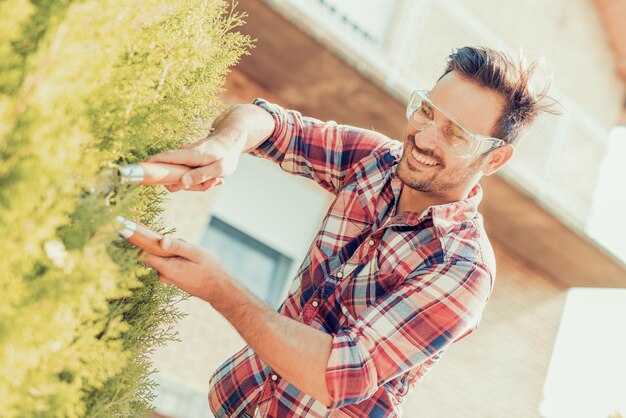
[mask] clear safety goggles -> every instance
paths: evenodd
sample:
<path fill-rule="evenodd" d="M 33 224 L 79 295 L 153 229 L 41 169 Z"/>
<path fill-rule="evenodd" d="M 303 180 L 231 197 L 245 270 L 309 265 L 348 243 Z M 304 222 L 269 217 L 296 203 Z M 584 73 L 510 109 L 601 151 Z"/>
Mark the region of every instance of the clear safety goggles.
<path fill-rule="evenodd" d="M 415 90 L 412 95 L 408 103 L 406 110 L 406 115 L 410 125 L 417 129 L 418 133 L 422 132 L 430 125 L 434 126 L 438 143 L 444 150 L 448 151 L 457 156 L 464 158 L 470 158 L 487 152 L 506 144 L 505 140 L 489 137 L 474 133 L 466 129 L 454 117 L 444 110 L 434 104 L 427 96 L 431 92 L 428 90 Z M 435 110 L 450 121 L 444 124 L 436 122 L 434 118 L 434 112 Z"/>

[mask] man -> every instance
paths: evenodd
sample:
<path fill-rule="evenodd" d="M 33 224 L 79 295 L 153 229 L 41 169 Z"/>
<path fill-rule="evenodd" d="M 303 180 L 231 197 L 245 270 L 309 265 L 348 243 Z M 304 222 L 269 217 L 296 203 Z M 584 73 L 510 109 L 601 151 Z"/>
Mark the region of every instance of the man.
<path fill-rule="evenodd" d="M 450 55 L 445 72 L 431 91 L 415 91 L 407 107 L 408 124 L 402 143 L 374 132 L 309 118 L 259 99 L 254 104 L 234 106 L 217 119 L 212 134 L 199 142 L 151 157 L 148 161 L 182 164 L 195 168 L 183 178 L 183 184 L 168 187 L 170 191 L 208 189 L 233 172 L 242 151 L 273 160 L 287 172 L 311 178 L 336 196 L 279 312 L 275 312 L 229 276 L 216 255 L 180 240 L 164 238 L 161 245 L 178 256 L 166 258 L 144 253 L 143 260 L 159 272 L 159 278 L 211 303 L 237 330 L 248 344 L 219 368 L 210 380 L 209 404 L 215 416 L 302 417 L 382 417 L 401 416 L 403 398 L 437 362 L 450 345 L 472 332 L 477 326 L 495 279 L 495 258 L 477 209 L 482 196 L 479 178 L 495 173 L 510 159 L 521 134 L 538 113 L 544 93 L 534 96 L 527 82 L 533 70 L 492 49 L 464 47 Z"/>

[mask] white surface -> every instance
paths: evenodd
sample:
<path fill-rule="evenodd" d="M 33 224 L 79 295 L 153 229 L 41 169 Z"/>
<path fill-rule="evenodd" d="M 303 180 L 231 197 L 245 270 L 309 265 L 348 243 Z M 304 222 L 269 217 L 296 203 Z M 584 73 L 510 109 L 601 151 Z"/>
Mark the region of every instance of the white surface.
<path fill-rule="evenodd" d="M 593 204 L 593 211 L 590 221 L 588 231 L 589 235 L 626 262 L 626 223 L 623 218 L 626 208 L 626 126 L 618 126 L 612 130 L 609 139 L 608 151 L 600 171 Z"/>
<path fill-rule="evenodd" d="M 606 418 L 612 413 L 618 411 L 624 416 L 626 411 L 626 289 L 573 288 L 569 290 L 550 365 L 544 387 L 544 399 L 539 409 L 543 418 Z"/>
<path fill-rule="evenodd" d="M 215 193 L 215 202 L 212 208 L 212 214 L 225 222 L 294 260 L 292 271 L 287 275 L 291 278 L 301 263 L 319 227 L 330 202 L 331 195 L 311 180 L 295 176 L 283 171 L 275 164 L 261 158 L 243 155 L 236 172 L 224 180 L 225 184 Z"/>

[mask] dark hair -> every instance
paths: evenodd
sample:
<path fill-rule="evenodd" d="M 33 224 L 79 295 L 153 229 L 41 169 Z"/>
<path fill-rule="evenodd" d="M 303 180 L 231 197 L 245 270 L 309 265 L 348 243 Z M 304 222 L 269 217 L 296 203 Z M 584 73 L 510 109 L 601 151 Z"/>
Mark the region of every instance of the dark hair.
<path fill-rule="evenodd" d="M 538 115 L 541 111 L 553 114 L 559 114 L 552 107 L 557 101 L 546 96 L 551 84 L 547 83 L 540 93 L 533 93 L 530 84 L 530 79 L 539 62 L 537 60 L 526 68 L 524 56 L 521 52 L 517 63 L 507 53 L 490 48 L 480 47 L 464 47 L 456 50 L 448 56 L 446 68 L 439 80 L 452 71 L 456 71 L 464 78 L 499 93 L 504 100 L 504 110 L 496 125 L 495 136 L 511 144 L 518 143 L 524 132 Z M 548 97 L 549 103 L 541 104 Z"/>

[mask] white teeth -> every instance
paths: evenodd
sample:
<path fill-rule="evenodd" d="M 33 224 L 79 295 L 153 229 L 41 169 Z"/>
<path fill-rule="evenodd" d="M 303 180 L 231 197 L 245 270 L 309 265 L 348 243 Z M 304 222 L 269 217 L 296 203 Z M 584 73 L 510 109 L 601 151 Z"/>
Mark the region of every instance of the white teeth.
<path fill-rule="evenodd" d="M 421 155 L 414 149 L 412 149 L 411 152 L 414 158 L 418 161 L 426 165 L 433 166 L 437 165 L 438 164 L 434 161 L 429 159 Z"/>

